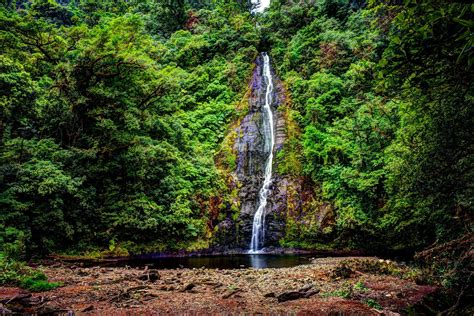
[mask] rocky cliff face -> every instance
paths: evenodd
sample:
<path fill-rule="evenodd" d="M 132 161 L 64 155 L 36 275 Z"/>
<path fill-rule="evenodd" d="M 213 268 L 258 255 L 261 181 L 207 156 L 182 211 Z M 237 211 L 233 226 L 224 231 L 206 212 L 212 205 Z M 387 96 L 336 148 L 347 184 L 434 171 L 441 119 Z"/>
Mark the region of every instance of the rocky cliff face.
<path fill-rule="evenodd" d="M 237 127 L 231 132 L 235 134 L 233 149 L 236 155 L 236 167 L 232 174 L 235 184 L 239 189 L 238 197 L 240 208 L 240 213 L 237 219 L 227 218 L 218 224 L 214 239 L 215 247 L 228 249 L 235 248 L 248 249 L 251 239 L 253 218 L 257 209 L 259 191 L 263 184 L 265 163 L 269 153 L 262 133 L 263 125 L 263 107 L 265 100 L 266 87 L 263 76 L 263 59 L 260 55 L 256 61 L 256 65 L 250 85 L 251 93 L 248 100 L 249 104 L 248 112 Z M 274 247 L 279 246 L 279 242 L 285 235 L 286 224 L 288 216 L 298 216 L 309 202 L 314 202 L 313 192 L 312 188 L 307 186 L 303 177 L 294 177 L 278 174 L 278 162 L 275 158 L 273 169 L 274 170 L 271 191 L 265 211 L 266 216 L 265 225 L 265 247 Z M 272 69 L 274 84 L 272 108 L 274 121 L 275 139 L 274 154 L 276 155 L 284 148 L 287 137 L 286 132 L 286 103 L 284 87 Z"/>
<path fill-rule="evenodd" d="M 241 211 L 238 221 L 240 222 L 241 246 L 249 245 L 251 236 L 253 218 L 257 208 L 259 191 L 262 186 L 264 178 L 264 171 L 267 157 L 270 149 L 263 136 L 263 106 L 265 102 L 266 87 L 263 76 L 263 58 L 259 56 L 251 84 L 251 95 L 249 99 L 249 113 L 246 115 L 241 124 L 237 129 L 237 137 L 234 146 L 237 156 L 237 163 L 236 174 L 241 186 L 239 196 L 241 203 Z M 275 137 L 275 151 L 280 150 L 283 146 L 285 137 L 284 132 L 285 121 L 278 109 L 283 103 L 283 91 L 281 83 L 273 72 L 272 78 L 274 87 L 272 99 L 272 108 L 274 123 Z M 265 213 L 267 215 L 271 212 L 274 202 L 270 196 Z M 272 182 L 272 193 L 277 184 Z"/>

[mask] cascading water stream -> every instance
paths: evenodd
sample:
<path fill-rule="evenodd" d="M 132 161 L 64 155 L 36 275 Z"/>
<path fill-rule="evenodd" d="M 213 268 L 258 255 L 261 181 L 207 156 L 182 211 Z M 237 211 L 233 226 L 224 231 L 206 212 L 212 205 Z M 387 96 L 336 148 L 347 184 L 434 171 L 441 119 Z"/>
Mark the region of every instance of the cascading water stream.
<path fill-rule="evenodd" d="M 265 234 L 265 210 L 272 180 L 273 151 L 275 140 L 273 118 L 273 114 L 271 109 L 273 88 L 273 81 L 270 66 L 270 59 L 267 53 L 262 53 L 264 63 L 263 68 L 263 74 L 266 85 L 265 102 L 263 110 L 263 131 L 265 144 L 264 153 L 268 152 L 268 157 L 266 161 L 264 180 L 262 187 L 259 192 L 259 200 L 257 210 L 254 216 L 252 231 L 252 236 L 249 253 L 258 253 L 260 250 L 264 240 Z"/>

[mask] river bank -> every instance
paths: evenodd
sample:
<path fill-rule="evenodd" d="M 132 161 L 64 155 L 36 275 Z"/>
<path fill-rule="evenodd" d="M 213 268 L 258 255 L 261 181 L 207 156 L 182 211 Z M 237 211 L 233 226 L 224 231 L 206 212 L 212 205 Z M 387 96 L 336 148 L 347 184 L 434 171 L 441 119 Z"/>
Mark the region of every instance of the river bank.
<path fill-rule="evenodd" d="M 58 263 L 42 268 L 51 281 L 62 282 L 63 286 L 48 292 L 38 293 L 29 293 L 17 288 L 0 287 L 0 300 L 5 310 L 21 312 L 50 312 L 65 313 L 72 311 L 78 314 L 162 314 L 205 313 L 234 314 L 238 312 L 257 313 L 296 313 L 318 315 L 327 315 L 332 313 L 374 315 L 379 315 L 382 311 L 386 316 L 406 313 L 411 306 L 418 304 L 427 296 L 435 292 L 435 287 L 417 284 L 417 272 L 405 265 L 372 257 L 350 257 L 348 258 L 323 258 L 315 259 L 309 264 L 289 268 L 271 269 L 238 269 L 226 270 L 201 268 L 197 269 L 180 269 L 158 270 L 145 267 L 140 268 L 120 267 L 93 267 L 85 268 L 69 263 Z"/>

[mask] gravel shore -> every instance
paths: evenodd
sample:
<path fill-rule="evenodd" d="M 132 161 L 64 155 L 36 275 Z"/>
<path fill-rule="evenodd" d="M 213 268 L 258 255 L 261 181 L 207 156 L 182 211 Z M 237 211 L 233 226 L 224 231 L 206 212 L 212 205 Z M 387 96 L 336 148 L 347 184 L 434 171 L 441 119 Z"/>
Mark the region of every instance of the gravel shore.
<path fill-rule="evenodd" d="M 12 311 L 33 312 L 64 312 L 73 311 L 77 314 L 117 315 L 184 314 L 233 314 L 237 313 L 262 314 L 341 315 L 395 315 L 405 312 L 407 308 L 421 302 L 425 296 L 433 293 L 437 289 L 426 285 L 417 285 L 415 281 L 416 273 L 410 268 L 400 264 L 371 257 L 327 258 L 316 259 L 310 264 L 288 268 L 272 269 L 242 269 L 230 270 L 208 269 L 181 269 L 165 270 L 125 268 L 106 268 L 102 267 L 84 268 L 72 265 L 57 265 L 42 268 L 51 281 L 63 282 L 63 286 L 48 292 L 34 293 L 28 298 L 12 300 L 3 307 Z M 7 299 L 30 295 L 19 289 L 2 287 L 0 291 L 0 300 L 5 303 Z"/>

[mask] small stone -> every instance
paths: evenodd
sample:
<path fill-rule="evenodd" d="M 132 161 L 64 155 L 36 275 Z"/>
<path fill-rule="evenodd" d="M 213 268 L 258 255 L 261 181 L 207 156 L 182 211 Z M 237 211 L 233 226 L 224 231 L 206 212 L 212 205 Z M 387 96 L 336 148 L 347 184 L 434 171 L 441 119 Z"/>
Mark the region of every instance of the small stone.
<path fill-rule="evenodd" d="M 86 276 L 90 274 L 90 270 L 87 268 L 83 269 L 79 269 L 77 272 L 78 275 L 82 276 Z"/>
<path fill-rule="evenodd" d="M 160 275 L 158 271 L 158 270 L 153 269 L 147 271 L 138 277 L 138 279 L 143 281 L 154 282 L 160 279 Z"/>
<path fill-rule="evenodd" d="M 278 302 L 282 302 L 299 299 L 303 297 L 304 297 L 304 293 L 300 292 L 292 291 L 288 292 L 285 292 L 277 296 Z"/>
<path fill-rule="evenodd" d="M 193 290 L 193 289 L 196 285 L 193 283 L 187 283 L 189 284 L 185 285 L 181 291 L 182 292 L 190 291 Z"/>
<path fill-rule="evenodd" d="M 89 306 L 81 310 L 83 311 L 80 312 L 88 312 L 94 310 L 94 306 L 93 305 L 89 305 Z"/>

